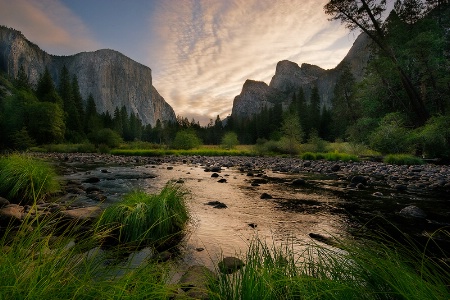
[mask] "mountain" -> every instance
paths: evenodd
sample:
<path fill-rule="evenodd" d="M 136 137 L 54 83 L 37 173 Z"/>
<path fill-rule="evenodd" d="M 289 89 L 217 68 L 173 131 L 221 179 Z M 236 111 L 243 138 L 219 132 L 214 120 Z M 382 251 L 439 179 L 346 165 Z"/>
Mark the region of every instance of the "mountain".
<path fill-rule="evenodd" d="M 32 84 L 36 84 L 40 76 L 47 67 L 56 84 L 58 84 L 61 70 L 65 64 L 70 74 L 77 75 L 81 94 L 86 102 L 89 94 L 93 95 L 98 113 L 107 112 L 113 114 L 116 107 L 125 106 L 128 112 L 133 112 L 145 124 L 155 125 L 157 120 L 166 121 L 175 121 L 176 117 L 173 109 L 156 90 L 152 83 L 151 69 L 130 59 L 117 51 L 106 49 L 90 52 L 84 52 L 69 56 L 60 56 L 50 55 L 26 39 L 21 32 L 0 25 L 0 69 L 13 77 L 17 75 L 19 68 L 23 66 Z"/>
<path fill-rule="evenodd" d="M 292 94 L 303 88 L 307 100 L 313 87 L 317 86 L 321 100 L 321 106 L 331 107 L 334 88 L 337 81 L 342 73 L 344 67 L 347 63 L 356 80 L 362 79 L 367 64 L 370 56 L 368 35 L 360 34 L 347 54 L 344 58 L 334 69 L 326 70 L 314 65 L 303 63 L 300 67 L 297 63 L 286 60 L 278 62 L 275 73 L 269 85 L 265 83 L 251 80 L 247 80 L 244 85 L 240 94 L 234 98 L 232 112 L 231 116 L 238 119 L 243 118 L 250 118 L 259 113 L 264 106 L 271 108 L 277 103 L 282 103 L 283 107 L 287 107 L 292 98 Z"/>

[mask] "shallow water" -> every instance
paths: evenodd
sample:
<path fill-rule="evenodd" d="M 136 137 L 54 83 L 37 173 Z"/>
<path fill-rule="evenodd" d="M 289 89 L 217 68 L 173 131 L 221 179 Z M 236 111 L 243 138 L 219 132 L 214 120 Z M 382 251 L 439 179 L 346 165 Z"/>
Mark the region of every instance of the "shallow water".
<path fill-rule="evenodd" d="M 107 197 L 104 205 L 119 201 L 123 194 L 135 188 L 141 188 L 150 193 L 158 193 L 168 181 L 175 180 L 181 182 L 188 192 L 187 202 L 192 217 L 185 240 L 182 245 L 180 263 L 186 265 L 203 264 L 213 269 L 216 261 L 222 256 L 244 255 L 250 242 L 256 236 L 270 244 L 292 243 L 295 251 L 301 251 L 305 245 L 315 242 L 309 237 L 310 233 L 339 238 L 346 237 L 376 216 L 382 216 L 396 225 L 402 225 L 402 229 L 424 237 L 434 228 L 445 225 L 448 220 L 450 209 L 450 203 L 441 195 L 398 193 L 387 188 L 377 187 L 376 191 L 382 191 L 384 196 L 375 198 L 372 194 L 375 190 L 348 190 L 345 183 L 332 176 L 305 174 L 289 174 L 266 172 L 259 177 L 249 176 L 234 168 L 227 169 L 223 168 L 218 178 L 214 178 L 199 165 L 175 164 L 132 166 L 103 165 L 86 172 L 86 166 L 78 172 L 63 176 L 67 179 L 82 181 L 88 177 L 99 176 L 100 182 L 92 184 L 83 183 L 84 187 L 96 186 L 102 190 Z M 417 205 L 426 211 L 430 218 L 420 222 L 404 222 L 397 214 L 404 207 L 412 204 Z M 299 188 L 289 183 L 297 178 L 305 178 L 308 184 Z M 211 201 L 220 201 L 228 207 L 219 209 L 205 204 Z M 263 178 L 269 182 L 252 187 L 252 180 Z M 271 194 L 272 199 L 260 199 L 263 193 Z M 218 179 L 226 179 L 226 183 L 219 183 Z"/>

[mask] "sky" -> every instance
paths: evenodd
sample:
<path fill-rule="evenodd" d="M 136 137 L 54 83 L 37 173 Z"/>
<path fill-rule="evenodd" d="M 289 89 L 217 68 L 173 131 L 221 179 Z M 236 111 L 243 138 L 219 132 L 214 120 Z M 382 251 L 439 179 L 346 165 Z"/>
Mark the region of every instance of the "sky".
<path fill-rule="evenodd" d="M 350 32 L 338 22 L 330 22 L 322 9 L 327 0 L 128 0 L 0 0 L 0 24 L 19 30 L 31 41 L 50 54 L 57 55 L 70 55 L 85 51 L 93 51 L 106 48 L 115 50 L 152 69 L 153 85 L 172 107 L 177 115 L 198 121 L 204 126 L 218 115 L 223 119 L 231 112 L 234 97 L 239 94 L 246 79 L 263 81 L 269 84 L 278 62 L 285 59 L 298 63 L 315 64 L 325 69 L 333 68 L 344 58 L 357 36 L 358 32 Z"/>

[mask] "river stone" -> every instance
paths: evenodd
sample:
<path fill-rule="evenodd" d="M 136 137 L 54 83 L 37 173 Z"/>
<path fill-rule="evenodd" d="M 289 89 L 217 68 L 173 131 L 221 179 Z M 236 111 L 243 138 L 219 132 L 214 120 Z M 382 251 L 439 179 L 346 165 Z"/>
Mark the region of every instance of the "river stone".
<path fill-rule="evenodd" d="M 7 225 L 12 222 L 16 222 L 21 221 L 24 211 L 24 207 L 16 204 L 10 204 L 0 209 L 0 224 L 8 226 Z"/>
<path fill-rule="evenodd" d="M 218 173 L 215 173 L 211 174 L 212 179 L 213 178 L 215 178 L 219 177 L 219 174 Z"/>
<path fill-rule="evenodd" d="M 298 178 L 299 179 L 294 179 L 291 184 L 294 186 L 303 186 L 307 183 L 306 182 L 304 179 Z"/>
<path fill-rule="evenodd" d="M 97 183 L 101 180 L 97 177 L 90 177 L 86 179 L 82 182 L 87 183 Z"/>
<path fill-rule="evenodd" d="M 10 202 L 6 199 L 2 197 L 0 197 L 0 208 L 1 208 L 10 204 Z"/>
<path fill-rule="evenodd" d="M 263 193 L 260 197 L 260 199 L 272 199 L 273 198 L 270 194 L 266 193 Z"/>
<path fill-rule="evenodd" d="M 62 211 L 61 214 L 65 217 L 76 220 L 78 220 L 82 221 L 95 219 L 100 216 L 100 215 L 102 211 L 100 207 L 94 206 L 90 206 L 92 207 L 79 208 L 68 210 Z"/>
<path fill-rule="evenodd" d="M 213 206 L 213 208 L 221 209 L 226 208 L 227 208 L 227 205 L 221 202 L 217 201 L 211 201 L 204 204 L 207 205 Z"/>
<path fill-rule="evenodd" d="M 227 180 L 223 178 L 221 179 L 220 179 L 216 182 L 221 183 L 226 183 L 227 181 Z"/>
<path fill-rule="evenodd" d="M 412 205 L 404 208 L 400 211 L 400 215 L 404 216 L 404 217 L 420 219 L 425 219 L 427 216 L 425 212 L 421 209 L 416 206 Z"/>
<path fill-rule="evenodd" d="M 353 176 L 351 180 L 351 183 L 353 183 L 357 185 L 357 184 L 362 183 L 363 185 L 367 185 L 367 178 L 365 176 L 357 175 L 355 176 Z"/>
<path fill-rule="evenodd" d="M 197 299 L 209 299 L 208 290 L 208 285 L 211 281 L 216 280 L 216 275 L 210 270 L 207 267 L 199 265 L 195 265 L 190 267 L 189 267 L 187 271 L 183 274 L 179 281 L 182 290 L 186 292 L 185 295 L 192 298 Z"/>
<path fill-rule="evenodd" d="M 337 164 L 336 164 L 332 166 L 331 169 L 332 172 L 338 172 L 341 168 L 341 166 Z"/>
<path fill-rule="evenodd" d="M 235 257 L 224 257 L 223 260 L 218 263 L 219 270 L 223 273 L 226 274 L 231 274 L 235 272 L 245 266 L 244 262 L 240 259 Z"/>

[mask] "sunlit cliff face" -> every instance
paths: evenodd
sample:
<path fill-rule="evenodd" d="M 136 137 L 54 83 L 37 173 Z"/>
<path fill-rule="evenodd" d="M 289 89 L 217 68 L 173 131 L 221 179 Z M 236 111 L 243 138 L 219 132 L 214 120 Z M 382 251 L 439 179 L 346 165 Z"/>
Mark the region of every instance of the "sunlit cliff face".
<path fill-rule="evenodd" d="M 285 59 L 300 63 L 316 64 L 323 68 L 333 68 L 340 62 L 351 46 L 357 34 L 350 33 L 338 23 L 329 22 L 323 11 L 324 0 L 225 0 L 174 0 L 154 1 L 137 17 L 145 19 L 142 23 L 119 17 L 117 26 L 121 31 L 98 32 L 86 20 L 86 16 L 78 15 L 60 0 L 44 0 L 40 1 L 24 0 L 0 0 L 0 23 L 22 31 L 25 36 L 51 54 L 65 55 L 83 51 L 91 51 L 100 48 L 114 48 L 135 60 L 145 64 L 153 70 L 153 83 L 162 96 L 171 104 L 177 114 L 198 120 L 203 124 L 219 115 L 223 118 L 230 113 L 234 97 L 239 94 L 246 79 L 269 82 L 274 73 L 277 62 Z M 116 5 L 119 1 L 101 1 L 90 5 Z M 96 18 L 112 18 L 100 8 Z M 136 11 L 136 5 L 145 6 L 139 1 L 131 1 L 128 6 Z M 128 32 L 140 39 L 133 42 L 123 36 Z M 115 33 L 114 46 L 101 39 L 108 34 L 109 41 Z"/>

